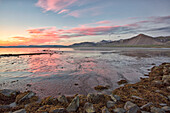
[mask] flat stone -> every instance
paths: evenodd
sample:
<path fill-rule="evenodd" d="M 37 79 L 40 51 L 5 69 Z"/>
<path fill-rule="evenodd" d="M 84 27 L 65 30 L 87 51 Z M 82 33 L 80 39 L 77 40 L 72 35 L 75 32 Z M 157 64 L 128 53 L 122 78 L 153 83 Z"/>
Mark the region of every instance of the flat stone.
<path fill-rule="evenodd" d="M 167 106 L 167 104 L 165 103 L 161 103 L 158 105 L 163 106 Z"/>
<path fill-rule="evenodd" d="M 162 109 L 154 107 L 153 108 L 152 106 L 150 111 L 153 113 L 164 113 L 166 112 Z"/>
<path fill-rule="evenodd" d="M 139 107 L 135 104 L 129 101 L 127 101 L 124 106 L 124 108 L 127 112 L 128 113 L 137 113 L 137 112 L 139 109 Z"/>
<path fill-rule="evenodd" d="M 18 110 L 12 113 L 26 113 L 26 110 L 25 109 L 21 109 L 19 110 Z"/>
<path fill-rule="evenodd" d="M 113 101 L 108 101 L 106 105 L 107 105 L 107 108 L 110 108 L 114 106 L 115 104 L 115 102 Z"/>
<path fill-rule="evenodd" d="M 152 105 L 154 104 L 151 102 L 148 103 L 140 107 L 140 109 L 143 109 L 151 106 Z"/>
<path fill-rule="evenodd" d="M 169 106 L 165 106 L 160 109 L 162 109 L 167 112 L 170 112 L 170 107 Z"/>
<path fill-rule="evenodd" d="M 68 112 L 74 112 L 78 109 L 79 105 L 79 96 L 76 96 L 69 105 L 66 109 Z"/>
<path fill-rule="evenodd" d="M 127 111 L 125 109 L 121 108 L 117 108 L 113 110 L 115 113 L 125 113 Z"/>
<path fill-rule="evenodd" d="M 57 108 L 55 109 L 50 111 L 50 112 L 55 113 L 65 113 L 65 109 L 63 108 Z"/>
<path fill-rule="evenodd" d="M 18 94 L 17 93 L 17 91 L 9 89 L 2 89 L 4 90 L 0 90 L 0 93 L 4 95 L 5 96 L 9 96 Z"/>
<path fill-rule="evenodd" d="M 17 106 L 16 102 L 11 103 L 9 106 L 12 107 L 16 107 Z"/>
<path fill-rule="evenodd" d="M 106 108 L 105 107 L 102 111 L 102 113 L 110 113 L 108 109 Z"/>
<path fill-rule="evenodd" d="M 143 100 L 143 98 L 140 98 L 142 97 L 132 95 L 131 97 L 136 99 Z"/>
<path fill-rule="evenodd" d="M 63 95 L 62 95 L 58 97 L 58 101 L 64 103 L 68 103 L 68 102 L 67 98 Z"/>
<path fill-rule="evenodd" d="M 88 113 L 95 113 L 95 110 L 92 103 L 86 102 L 84 106 L 85 111 Z"/>
<path fill-rule="evenodd" d="M 111 94 L 110 96 L 113 101 L 116 102 L 120 101 L 121 97 L 120 99 L 120 96 Z"/>

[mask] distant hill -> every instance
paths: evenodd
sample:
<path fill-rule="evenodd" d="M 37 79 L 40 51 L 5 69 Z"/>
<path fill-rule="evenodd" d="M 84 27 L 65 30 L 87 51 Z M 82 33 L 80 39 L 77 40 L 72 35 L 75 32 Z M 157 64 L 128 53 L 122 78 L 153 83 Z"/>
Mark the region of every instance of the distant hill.
<path fill-rule="evenodd" d="M 170 36 L 164 37 L 154 37 L 148 36 L 144 34 L 140 34 L 138 35 L 128 39 L 123 39 L 115 41 L 106 40 L 102 40 L 102 41 L 96 43 L 92 42 L 87 42 L 77 43 L 70 46 L 75 47 L 85 47 L 98 46 L 96 47 L 100 46 L 98 47 L 102 46 L 100 47 L 105 46 L 144 46 L 159 45 L 166 45 L 170 46 Z"/>

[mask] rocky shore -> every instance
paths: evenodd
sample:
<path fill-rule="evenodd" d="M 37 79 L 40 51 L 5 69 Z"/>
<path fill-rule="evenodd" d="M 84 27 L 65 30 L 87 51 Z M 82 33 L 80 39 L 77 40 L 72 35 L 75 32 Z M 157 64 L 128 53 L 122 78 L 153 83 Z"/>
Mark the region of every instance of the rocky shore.
<path fill-rule="evenodd" d="M 113 90 L 111 95 L 102 94 L 100 93 L 96 94 L 80 95 L 77 94 L 71 97 L 67 97 L 63 95 L 59 96 L 58 98 L 48 97 L 41 99 L 38 98 L 35 93 L 30 91 L 24 92 L 17 91 L 10 89 L 6 89 L 0 90 L 0 113 L 57 113 L 151 113 L 170 113 L 170 63 L 164 63 L 159 66 L 154 66 L 149 74 L 144 76 L 149 76 L 146 78 L 141 78 L 140 82 L 133 84 L 129 84 L 125 81 L 118 82 L 118 84 L 123 84 L 125 85 Z M 93 88 L 96 90 L 106 90 L 110 87 L 106 86 L 103 86 Z"/>

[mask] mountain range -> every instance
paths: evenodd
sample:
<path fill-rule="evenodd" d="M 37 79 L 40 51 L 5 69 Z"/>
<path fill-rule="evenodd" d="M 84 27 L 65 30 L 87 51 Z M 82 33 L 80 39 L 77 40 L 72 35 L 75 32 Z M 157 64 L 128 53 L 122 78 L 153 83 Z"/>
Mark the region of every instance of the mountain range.
<path fill-rule="evenodd" d="M 128 39 L 122 39 L 114 41 L 108 40 L 103 40 L 99 42 L 96 43 L 92 42 L 88 42 L 76 43 L 70 46 L 75 47 L 86 47 L 91 46 L 89 47 L 94 46 L 102 46 L 100 47 L 105 46 L 149 46 L 153 45 L 166 46 L 170 46 L 170 36 L 168 36 L 162 37 L 164 36 L 158 37 L 152 37 L 144 34 L 140 34 L 138 35 Z"/>

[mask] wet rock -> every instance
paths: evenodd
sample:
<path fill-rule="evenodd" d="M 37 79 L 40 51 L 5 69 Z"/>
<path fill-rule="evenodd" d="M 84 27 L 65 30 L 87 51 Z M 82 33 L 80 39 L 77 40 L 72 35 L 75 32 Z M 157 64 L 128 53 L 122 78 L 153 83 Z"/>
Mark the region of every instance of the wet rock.
<path fill-rule="evenodd" d="M 108 109 L 106 108 L 105 107 L 102 111 L 102 113 L 110 113 Z"/>
<path fill-rule="evenodd" d="M 95 113 L 95 110 L 92 103 L 87 102 L 86 104 L 85 102 L 84 108 L 87 113 Z"/>
<path fill-rule="evenodd" d="M 170 107 L 169 106 L 165 106 L 161 108 L 163 109 L 163 110 L 167 112 L 170 112 Z"/>
<path fill-rule="evenodd" d="M 62 95 L 58 97 L 58 101 L 64 103 L 68 103 L 68 102 L 67 98 L 63 95 Z"/>
<path fill-rule="evenodd" d="M 76 96 L 69 105 L 66 110 L 69 112 L 74 112 L 78 109 L 79 105 L 79 96 Z"/>
<path fill-rule="evenodd" d="M 35 93 L 30 91 L 31 92 L 24 93 L 26 94 L 23 94 L 19 95 L 21 94 L 17 95 L 16 100 L 15 102 L 18 103 L 20 103 L 26 100 L 26 99 L 30 99 L 31 97 L 35 96 Z"/>
<path fill-rule="evenodd" d="M 110 86 L 106 85 L 106 86 L 97 85 L 99 86 L 94 87 L 95 90 L 100 91 L 104 90 L 109 89 Z"/>
<path fill-rule="evenodd" d="M 170 75 L 163 75 L 162 80 L 163 80 L 163 84 L 168 85 L 170 85 Z"/>
<path fill-rule="evenodd" d="M 154 82 L 153 80 L 153 85 L 157 87 L 161 87 L 163 83 L 161 81 L 155 80 Z"/>
<path fill-rule="evenodd" d="M 115 113 L 125 113 L 127 111 L 125 109 L 121 108 L 117 108 L 113 110 Z"/>
<path fill-rule="evenodd" d="M 9 89 L 2 89 L 4 90 L 0 90 L 0 93 L 4 95 L 5 96 L 9 96 L 18 94 L 17 93 L 17 91 Z"/>
<path fill-rule="evenodd" d="M 139 109 L 139 107 L 135 104 L 129 101 L 127 101 L 124 106 L 124 108 L 127 112 L 128 113 L 137 113 L 137 112 Z"/>
<path fill-rule="evenodd" d="M 107 108 L 110 108 L 114 106 L 115 104 L 115 102 L 113 101 L 108 101 L 107 104 Z"/>
<path fill-rule="evenodd" d="M 111 94 L 111 96 L 110 96 L 113 101 L 116 102 L 120 101 L 121 97 L 120 99 L 120 96 Z"/>
<path fill-rule="evenodd" d="M 50 111 L 50 113 L 65 113 L 65 109 L 63 108 L 57 108 L 55 109 Z"/>
<path fill-rule="evenodd" d="M 153 113 L 164 113 L 166 112 L 162 109 L 154 107 L 153 108 L 152 106 L 150 111 Z"/>
<path fill-rule="evenodd" d="M 121 80 L 117 82 L 119 86 L 120 85 L 128 83 L 127 80 Z"/>
<path fill-rule="evenodd" d="M 140 107 L 140 109 L 143 109 L 151 106 L 152 105 L 154 104 L 151 102 L 148 103 Z"/>
<path fill-rule="evenodd" d="M 12 113 L 26 113 L 26 110 L 25 109 L 21 109 L 19 110 L 18 110 Z"/>

